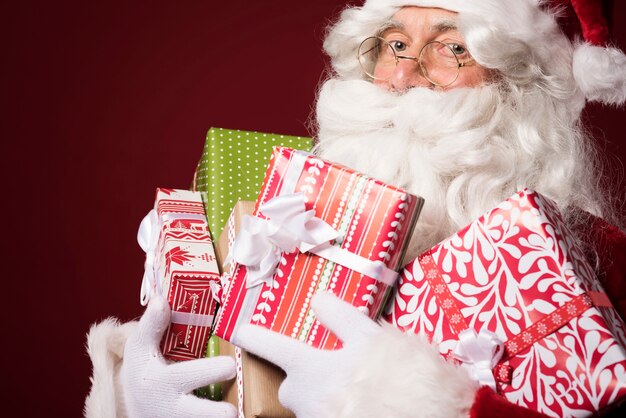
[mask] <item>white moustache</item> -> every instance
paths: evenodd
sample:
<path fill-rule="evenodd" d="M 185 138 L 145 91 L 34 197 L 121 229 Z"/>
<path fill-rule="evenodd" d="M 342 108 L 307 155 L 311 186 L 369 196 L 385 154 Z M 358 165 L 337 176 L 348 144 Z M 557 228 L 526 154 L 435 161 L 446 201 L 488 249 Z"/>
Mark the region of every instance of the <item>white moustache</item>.
<path fill-rule="evenodd" d="M 325 157 L 352 167 L 387 182 L 403 187 L 410 187 L 413 182 L 409 176 L 418 173 L 405 169 L 420 164 L 421 176 L 449 176 L 463 169 L 468 158 L 474 161 L 482 155 L 476 155 L 501 122 L 501 95 L 496 86 L 456 89 L 445 92 L 422 88 L 414 88 L 403 94 L 389 92 L 367 81 L 357 80 L 346 81 L 331 79 L 325 83 L 320 92 L 317 108 L 319 143 L 316 150 Z M 361 154 L 360 149 L 367 150 Z"/>
<path fill-rule="evenodd" d="M 448 91 L 440 91 L 424 88 L 413 88 L 402 94 L 387 91 L 380 87 L 364 80 L 345 80 L 331 79 L 324 83 L 319 96 L 317 110 L 318 120 L 321 130 L 337 134 L 344 132 L 369 132 L 374 129 L 395 128 L 405 133 L 409 132 L 424 138 L 436 138 L 448 133 L 468 130 L 485 124 L 498 109 L 500 102 L 500 95 L 496 86 L 491 85 L 475 88 L 459 88 Z"/>
<path fill-rule="evenodd" d="M 389 92 L 367 81 L 331 79 L 322 86 L 317 104 L 318 142 L 315 151 L 324 158 L 341 163 L 380 180 L 403 188 L 425 198 L 426 202 L 414 235 L 411 255 L 417 255 L 418 251 L 428 248 L 473 220 L 523 187 L 533 188 L 560 202 L 572 195 L 577 163 L 585 159 L 577 156 L 576 130 L 560 124 L 559 112 L 545 96 L 534 96 L 501 90 L 495 85 L 439 91 L 423 88 L 414 88 L 403 94 Z M 558 155 L 571 155 L 563 159 Z M 584 183 L 579 177 L 575 182 Z"/>

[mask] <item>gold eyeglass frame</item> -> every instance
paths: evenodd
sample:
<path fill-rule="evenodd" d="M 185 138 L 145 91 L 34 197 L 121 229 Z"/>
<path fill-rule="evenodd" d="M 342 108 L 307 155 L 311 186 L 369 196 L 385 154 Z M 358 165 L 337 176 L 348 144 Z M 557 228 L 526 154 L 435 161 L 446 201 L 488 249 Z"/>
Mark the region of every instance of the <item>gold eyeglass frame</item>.
<path fill-rule="evenodd" d="M 367 70 L 361 61 L 361 56 L 370 52 L 373 48 L 361 53 L 361 49 L 366 42 L 376 39 L 387 45 L 391 50 L 394 56 L 396 67 L 401 58 L 414 61 L 418 64 L 420 74 L 429 82 L 435 86 L 440 87 L 446 87 L 454 83 L 458 78 L 462 67 L 471 65 L 475 62 L 472 57 L 471 59 L 465 62 L 460 62 L 457 55 L 449 44 L 439 41 L 430 41 L 423 45 L 417 57 L 401 55 L 397 54 L 397 53 L 389 41 L 379 36 L 370 36 L 361 42 L 357 51 L 357 60 L 364 74 L 375 80 L 386 81 L 390 78 L 384 78 L 376 77 Z M 433 44 L 441 44 L 449 49 L 457 62 L 457 72 L 453 80 L 445 84 L 442 84 L 431 79 L 428 75 L 422 63 L 422 57 L 426 47 Z"/>

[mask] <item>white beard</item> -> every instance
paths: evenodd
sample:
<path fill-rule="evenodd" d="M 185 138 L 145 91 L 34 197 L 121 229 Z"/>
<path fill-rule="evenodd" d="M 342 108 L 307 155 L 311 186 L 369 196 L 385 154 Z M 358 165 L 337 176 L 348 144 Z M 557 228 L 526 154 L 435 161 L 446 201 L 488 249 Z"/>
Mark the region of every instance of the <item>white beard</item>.
<path fill-rule="evenodd" d="M 524 187 L 536 188 L 558 201 L 560 192 L 566 193 L 572 188 L 563 182 L 555 187 L 559 192 L 552 193 L 553 186 L 542 183 L 542 172 L 535 167 L 542 164 L 554 170 L 559 163 L 552 154 L 549 161 L 539 161 L 537 147 L 522 140 L 527 133 L 522 128 L 535 129 L 518 121 L 519 116 L 505 99 L 506 94 L 495 85 L 456 89 L 444 92 L 415 88 L 402 95 L 388 92 L 366 81 L 332 79 L 325 82 L 320 92 L 317 106 L 318 142 L 315 152 L 326 159 L 343 164 L 385 182 L 402 188 L 425 199 L 425 204 L 417 224 L 407 255 L 407 261 L 444 239 Z M 550 121 L 550 113 L 541 126 Z"/>

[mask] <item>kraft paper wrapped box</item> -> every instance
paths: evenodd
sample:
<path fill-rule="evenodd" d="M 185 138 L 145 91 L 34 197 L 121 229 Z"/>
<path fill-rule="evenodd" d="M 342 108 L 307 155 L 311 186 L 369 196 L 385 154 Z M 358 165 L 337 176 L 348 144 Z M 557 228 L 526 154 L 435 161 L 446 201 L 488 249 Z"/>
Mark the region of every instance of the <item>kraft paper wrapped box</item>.
<path fill-rule="evenodd" d="M 255 209 L 254 217 L 246 217 L 233 246 L 234 261 L 261 259 L 256 262 L 244 264 L 237 262 L 222 300 L 214 332 L 219 336 L 237 345 L 237 329 L 245 323 L 256 324 L 323 349 L 335 349 L 341 346 L 340 341 L 317 321 L 310 307 L 310 299 L 315 292 L 322 290 L 330 291 L 375 319 L 379 316 L 394 283 L 423 200 L 404 191 L 304 152 L 282 147 L 275 147 Z"/>
<path fill-rule="evenodd" d="M 225 264 L 225 260 L 238 232 L 239 232 L 244 216 L 253 214 L 255 205 L 255 201 L 239 200 L 235 204 L 222 232 L 215 248 L 218 265 L 222 268 L 221 272 L 226 273 L 230 272 L 231 264 L 227 265 Z"/>
<path fill-rule="evenodd" d="M 139 229 L 138 240 L 147 255 L 141 293 L 141 302 L 145 305 L 153 293 L 162 294 L 167 300 L 172 310 L 171 321 L 161 343 L 163 356 L 171 360 L 185 360 L 203 357 L 208 339 L 214 311 L 217 302 L 211 289 L 211 282 L 219 282 L 219 272 L 209 228 L 208 227 L 200 194 L 196 192 L 161 188 L 157 190 L 154 209 L 144 218 Z"/>
<path fill-rule="evenodd" d="M 220 383 L 224 400 L 233 404 L 238 407 L 240 417 L 266 418 L 295 418 L 294 414 L 279 403 L 278 398 L 278 389 L 285 377 L 284 372 L 276 366 L 233 345 L 225 340 L 219 339 L 219 350 L 221 355 L 229 355 L 235 359 L 237 367 L 237 380 Z M 233 272 L 233 265 L 224 265 L 223 261 L 230 249 L 240 228 L 243 217 L 254 212 L 255 201 L 237 201 L 222 233 L 215 249 L 218 260 L 226 277 Z"/>
<path fill-rule="evenodd" d="M 278 400 L 278 394 L 279 386 L 285 378 L 285 374 L 281 369 L 269 362 L 235 346 L 224 340 L 220 339 L 220 354 L 232 356 L 235 360 L 237 367 L 237 374 L 236 381 L 222 382 L 223 400 L 237 406 L 240 418 L 295 418 L 295 414 L 281 405 Z"/>
<path fill-rule="evenodd" d="M 211 128 L 207 133 L 202 156 L 197 167 L 192 189 L 202 193 L 210 229 L 216 243 L 235 203 L 239 200 L 257 200 L 261 185 L 273 147 L 280 145 L 307 151 L 311 149 L 313 142 L 313 138 L 217 128 Z"/>
<path fill-rule="evenodd" d="M 426 335 L 438 346 L 441 354 L 462 364 L 484 385 L 491 386 L 510 401 L 555 417 L 566 416 L 580 417 L 589 416 L 599 410 L 607 410 L 624 400 L 626 393 L 626 327 L 608 300 L 572 234 L 566 227 L 554 202 L 529 189 L 518 193 L 454 235 L 423 254 L 404 269 L 386 319 L 401 329 Z"/>

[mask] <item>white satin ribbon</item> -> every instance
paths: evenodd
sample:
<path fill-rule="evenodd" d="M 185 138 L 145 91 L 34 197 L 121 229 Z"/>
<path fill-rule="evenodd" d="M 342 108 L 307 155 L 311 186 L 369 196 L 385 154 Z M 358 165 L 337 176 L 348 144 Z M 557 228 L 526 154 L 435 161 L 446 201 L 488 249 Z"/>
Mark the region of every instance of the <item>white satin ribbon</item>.
<path fill-rule="evenodd" d="M 470 371 L 470 377 L 482 386 L 488 386 L 495 391 L 497 390 L 496 383 L 493 373 L 493 369 L 501 359 L 504 352 L 504 343 L 498 338 L 496 334 L 486 330 L 482 330 L 477 334 L 475 330 L 471 329 L 467 329 L 458 334 L 459 340 L 452 354 Z"/>
<path fill-rule="evenodd" d="M 181 220 L 206 220 L 205 215 L 185 213 L 168 213 L 164 214 L 159 218 L 156 210 L 152 209 L 141 221 L 137 236 L 137 240 L 141 248 L 146 254 L 146 259 L 144 263 L 144 271 L 140 293 L 140 302 L 143 307 L 149 302 L 153 288 L 158 294 L 162 294 L 161 284 L 157 277 L 157 247 L 163 223 L 168 221 Z"/>
<path fill-rule="evenodd" d="M 213 280 L 209 282 L 209 283 L 212 294 L 212 298 L 218 303 L 221 304 L 222 302 L 221 298 L 223 287 L 220 280 L 220 284 L 216 281 Z"/>
<path fill-rule="evenodd" d="M 329 242 L 339 236 L 338 232 L 320 218 L 316 217 L 313 210 L 306 210 L 304 193 L 284 194 L 275 197 L 259 207 L 259 211 L 268 219 L 246 216 L 242 220 L 241 229 L 226 259 L 225 265 L 232 260 L 247 267 L 247 289 L 266 283 L 271 286 L 272 277 L 281 257 L 281 252 L 291 253 L 297 250 L 315 254 L 392 286 L 398 273 L 388 268 L 380 261 L 372 261 L 330 244 Z"/>
<path fill-rule="evenodd" d="M 338 236 L 338 232 L 321 219 L 314 216 L 314 210 L 305 210 L 305 197 L 301 192 L 296 194 L 282 195 L 275 197 L 259 207 L 259 212 L 263 214 L 267 219 L 248 216 L 243 217 L 241 228 L 226 259 L 225 264 L 233 260 L 238 263 L 247 266 L 247 288 L 254 287 L 264 282 L 269 284 L 283 252 L 291 253 L 297 250 L 304 252 L 310 251 L 324 244 Z"/>
<path fill-rule="evenodd" d="M 213 315 L 203 315 L 183 312 L 171 311 L 170 323 L 179 324 L 191 326 L 208 327 L 212 326 L 213 319 Z"/>
<path fill-rule="evenodd" d="M 159 239 L 160 231 L 160 224 L 156 210 L 152 209 L 141 221 L 137 236 L 137 240 L 141 248 L 146 254 L 146 258 L 144 264 L 144 272 L 141 286 L 140 297 L 140 302 L 142 306 L 146 305 L 150 299 L 152 291 L 156 286 L 156 267 L 155 263 L 156 257 L 156 247 Z"/>

